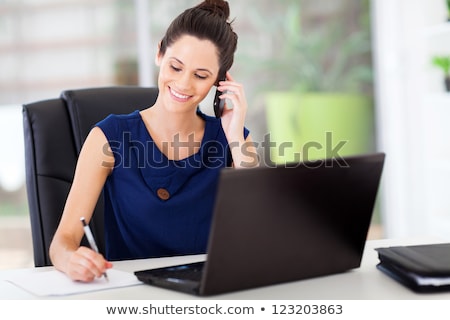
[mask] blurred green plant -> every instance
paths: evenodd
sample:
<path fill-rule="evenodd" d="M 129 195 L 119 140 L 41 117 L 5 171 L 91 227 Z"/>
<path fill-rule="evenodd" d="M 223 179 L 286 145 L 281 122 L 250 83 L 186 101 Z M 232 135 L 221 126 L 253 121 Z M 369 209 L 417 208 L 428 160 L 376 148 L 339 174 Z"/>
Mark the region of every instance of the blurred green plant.
<path fill-rule="evenodd" d="M 443 55 L 439 56 L 434 56 L 432 59 L 432 64 L 438 68 L 443 72 L 444 78 L 444 82 L 445 88 L 447 92 L 450 92 L 450 55 Z"/>
<path fill-rule="evenodd" d="M 432 64 L 437 67 L 443 71 L 445 77 L 450 77 L 450 55 L 448 56 L 434 56 L 432 59 Z M 450 2 L 450 0 L 447 1 Z"/>
<path fill-rule="evenodd" d="M 365 0 L 356 2 L 347 1 L 347 8 L 358 4 L 361 8 L 358 20 L 354 21 L 351 28 L 347 28 L 347 23 L 345 15 L 346 7 L 341 10 L 345 14 L 330 14 L 326 16 L 326 20 L 313 21 L 313 23 L 302 21 L 302 5 L 306 2 L 295 0 L 283 5 L 280 10 L 273 9 L 269 20 L 254 12 L 249 12 L 249 21 L 261 32 L 263 37 L 267 37 L 267 43 L 271 48 L 269 54 L 257 56 L 253 55 L 247 58 L 247 64 L 254 66 L 251 71 L 259 74 L 255 81 L 259 82 L 261 91 L 285 90 L 325 92 L 342 92 L 353 93 L 358 92 L 371 93 L 373 78 L 372 74 L 369 1 Z"/>
<path fill-rule="evenodd" d="M 450 0 L 446 0 L 447 7 L 448 21 L 450 21 Z"/>

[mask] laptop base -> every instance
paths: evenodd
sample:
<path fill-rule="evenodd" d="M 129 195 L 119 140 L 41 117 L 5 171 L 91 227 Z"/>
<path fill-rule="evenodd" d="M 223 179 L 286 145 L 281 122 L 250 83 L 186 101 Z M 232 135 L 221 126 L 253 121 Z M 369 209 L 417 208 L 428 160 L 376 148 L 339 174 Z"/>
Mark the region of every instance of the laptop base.
<path fill-rule="evenodd" d="M 200 295 L 200 286 L 204 264 L 204 262 L 196 262 L 187 264 L 166 267 L 136 271 L 134 273 L 138 279 L 146 284 L 168 289 L 187 293 L 189 294 Z"/>

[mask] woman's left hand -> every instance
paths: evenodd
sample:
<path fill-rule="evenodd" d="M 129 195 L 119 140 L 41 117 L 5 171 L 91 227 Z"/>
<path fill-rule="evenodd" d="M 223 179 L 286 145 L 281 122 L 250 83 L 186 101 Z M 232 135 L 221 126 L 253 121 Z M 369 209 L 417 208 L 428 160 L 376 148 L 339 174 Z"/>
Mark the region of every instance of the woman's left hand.
<path fill-rule="evenodd" d="M 244 90 L 243 85 L 234 81 L 233 77 L 227 71 L 226 80 L 219 82 L 218 90 L 222 92 L 221 99 L 227 99 L 232 102 L 232 108 L 230 108 L 225 104 L 223 114 L 221 118 L 223 128 L 228 141 L 228 143 L 237 142 L 243 142 L 244 138 L 243 133 L 247 108 L 247 102 Z"/>
<path fill-rule="evenodd" d="M 223 99 L 229 99 L 232 103 L 232 108 L 227 108 L 227 105 L 225 104 L 223 113 L 221 118 L 222 126 L 231 149 L 233 161 L 233 166 L 236 168 L 247 167 L 253 167 L 259 164 L 258 156 L 254 145 L 250 136 L 246 138 L 244 136 L 244 127 L 247 108 L 247 102 L 242 84 L 235 82 L 232 76 L 227 71 L 227 77 L 226 81 L 220 81 L 219 84 L 218 90 L 224 92 L 220 97 Z"/>

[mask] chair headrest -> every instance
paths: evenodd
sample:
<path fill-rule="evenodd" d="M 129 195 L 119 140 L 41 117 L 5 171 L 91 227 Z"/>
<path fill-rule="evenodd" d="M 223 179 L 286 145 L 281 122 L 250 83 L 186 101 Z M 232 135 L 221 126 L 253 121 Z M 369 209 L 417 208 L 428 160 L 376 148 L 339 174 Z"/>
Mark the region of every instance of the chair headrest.
<path fill-rule="evenodd" d="M 151 106 L 154 104 L 158 95 L 158 88 L 152 87 L 122 86 L 114 86 L 110 87 L 88 88 L 85 89 L 66 90 L 61 93 L 61 97 L 66 103 L 73 130 L 76 149 L 79 152 L 89 132 L 96 123 L 111 114 L 127 114 L 137 110 L 141 110 Z"/>

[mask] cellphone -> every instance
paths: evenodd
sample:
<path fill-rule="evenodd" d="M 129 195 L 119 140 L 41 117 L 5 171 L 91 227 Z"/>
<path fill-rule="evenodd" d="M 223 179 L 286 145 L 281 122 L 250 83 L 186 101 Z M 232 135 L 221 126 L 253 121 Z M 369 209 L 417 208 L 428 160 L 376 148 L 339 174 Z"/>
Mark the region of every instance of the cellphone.
<path fill-rule="evenodd" d="M 224 110 L 225 103 L 225 99 L 220 99 L 219 96 L 225 92 L 218 91 L 217 89 L 215 95 L 214 99 L 213 104 L 214 111 L 216 118 L 221 118 Z M 226 76 L 223 76 L 218 79 L 221 79 L 217 82 L 217 86 L 219 86 L 219 82 L 222 81 L 226 81 Z"/>
<path fill-rule="evenodd" d="M 216 118 L 221 118 L 222 115 L 224 110 L 225 100 L 226 99 L 220 99 L 219 97 L 222 93 L 221 91 L 217 90 L 216 91 L 213 104 L 214 110 L 214 111 Z"/>

